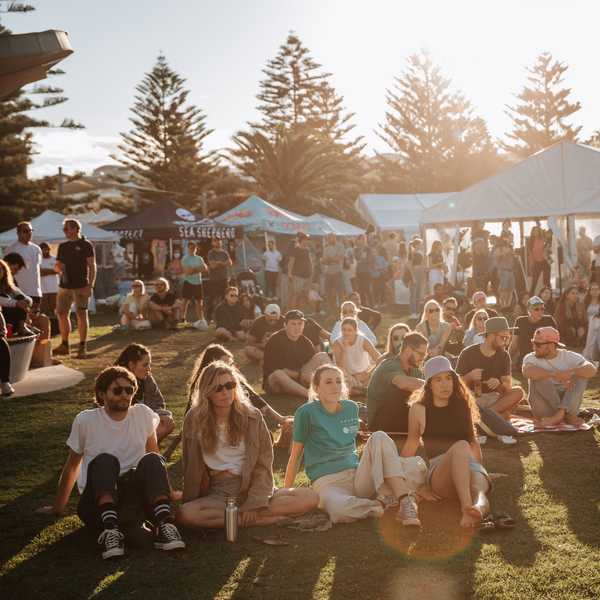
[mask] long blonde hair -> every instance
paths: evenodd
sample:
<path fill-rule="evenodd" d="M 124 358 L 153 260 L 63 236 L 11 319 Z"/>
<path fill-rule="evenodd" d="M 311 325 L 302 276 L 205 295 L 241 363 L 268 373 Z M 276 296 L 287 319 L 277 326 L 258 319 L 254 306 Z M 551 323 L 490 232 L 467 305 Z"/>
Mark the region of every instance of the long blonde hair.
<path fill-rule="evenodd" d="M 440 304 L 434 299 L 431 299 L 425 303 L 421 317 L 421 318 L 418 324 L 419 325 L 423 324 L 428 321 L 428 312 L 431 307 L 436 307 L 439 309 L 440 319 L 440 323 L 445 322 Z"/>
<path fill-rule="evenodd" d="M 227 429 L 228 442 L 233 446 L 238 446 L 246 434 L 248 422 L 249 406 L 247 398 L 242 388 L 237 370 L 223 361 L 216 361 L 204 367 L 191 393 L 191 409 L 197 408 L 194 417 L 198 426 L 200 444 L 204 452 L 212 453 L 215 449 L 217 444 L 217 423 L 212 404 L 209 397 L 213 393 L 216 386 L 215 380 L 221 375 L 229 374 L 236 384 L 234 391 Z"/>

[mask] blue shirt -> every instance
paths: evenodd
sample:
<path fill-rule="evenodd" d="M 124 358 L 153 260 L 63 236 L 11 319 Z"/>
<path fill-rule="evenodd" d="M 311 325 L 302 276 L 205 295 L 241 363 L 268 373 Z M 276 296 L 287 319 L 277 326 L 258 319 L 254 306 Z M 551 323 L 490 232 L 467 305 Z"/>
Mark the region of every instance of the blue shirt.
<path fill-rule="evenodd" d="M 195 255 L 186 255 L 181 261 L 183 268 L 205 268 L 206 266 L 205 262 L 201 256 Z M 202 282 L 202 276 L 200 272 L 189 274 L 184 274 L 183 280 L 193 285 L 200 285 Z"/>
<path fill-rule="evenodd" d="M 304 456 L 305 470 L 310 480 L 314 481 L 322 476 L 356 468 L 359 462 L 355 439 L 359 429 L 359 416 L 358 405 L 350 400 L 341 400 L 341 410 L 333 414 L 326 411 L 319 401 L 308 402 L 297 409 L 294 420 L 293 440 L 304 445 Z"/>

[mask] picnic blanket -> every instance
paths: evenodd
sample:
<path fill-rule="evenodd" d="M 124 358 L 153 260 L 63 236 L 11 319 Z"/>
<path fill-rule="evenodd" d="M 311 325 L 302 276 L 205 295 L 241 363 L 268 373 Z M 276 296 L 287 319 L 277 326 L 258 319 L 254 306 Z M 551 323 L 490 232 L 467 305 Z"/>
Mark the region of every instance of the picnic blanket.
<path fill-rule="evenodd" d="M 521 433 L 559 432 L 565 432 L 586 431 L 592 428 L 594 424 L 584 423 L 578 427 L 562 423 L 555 426 L 541 426 L 534 421 L 531 417 L 521 416 L 511 416 L 510 421 L 513 427 Z"/>

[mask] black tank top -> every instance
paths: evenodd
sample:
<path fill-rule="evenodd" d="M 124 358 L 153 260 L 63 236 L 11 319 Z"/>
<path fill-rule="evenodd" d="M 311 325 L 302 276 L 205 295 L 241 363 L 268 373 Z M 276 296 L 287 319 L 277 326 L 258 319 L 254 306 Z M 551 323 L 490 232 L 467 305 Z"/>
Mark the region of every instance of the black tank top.
<path fill-rule="evenodd" d="M 450 405 L 443 407 L 438 407 L 425 405 L 426 420 L 425 429 L 422 436 L 426 452 L 429 459 L 444 453 L 449 449 L 452 444 L 459 440 L 472 441 L 472 433 L 468 424 L 462 411 L 458 411 Z"/>

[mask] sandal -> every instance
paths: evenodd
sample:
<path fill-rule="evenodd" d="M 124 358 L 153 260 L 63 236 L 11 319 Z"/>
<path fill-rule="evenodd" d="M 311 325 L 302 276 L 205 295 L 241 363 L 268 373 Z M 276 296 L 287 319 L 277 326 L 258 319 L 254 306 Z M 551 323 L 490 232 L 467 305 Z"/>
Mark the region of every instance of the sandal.
<path fill-rule="evenodd" d="M 498 514 L 494 519 L 495 527 L 499 529 L 512 529 L 516 527 L 516 521 L 511 517 L 507 514 Z"/>

